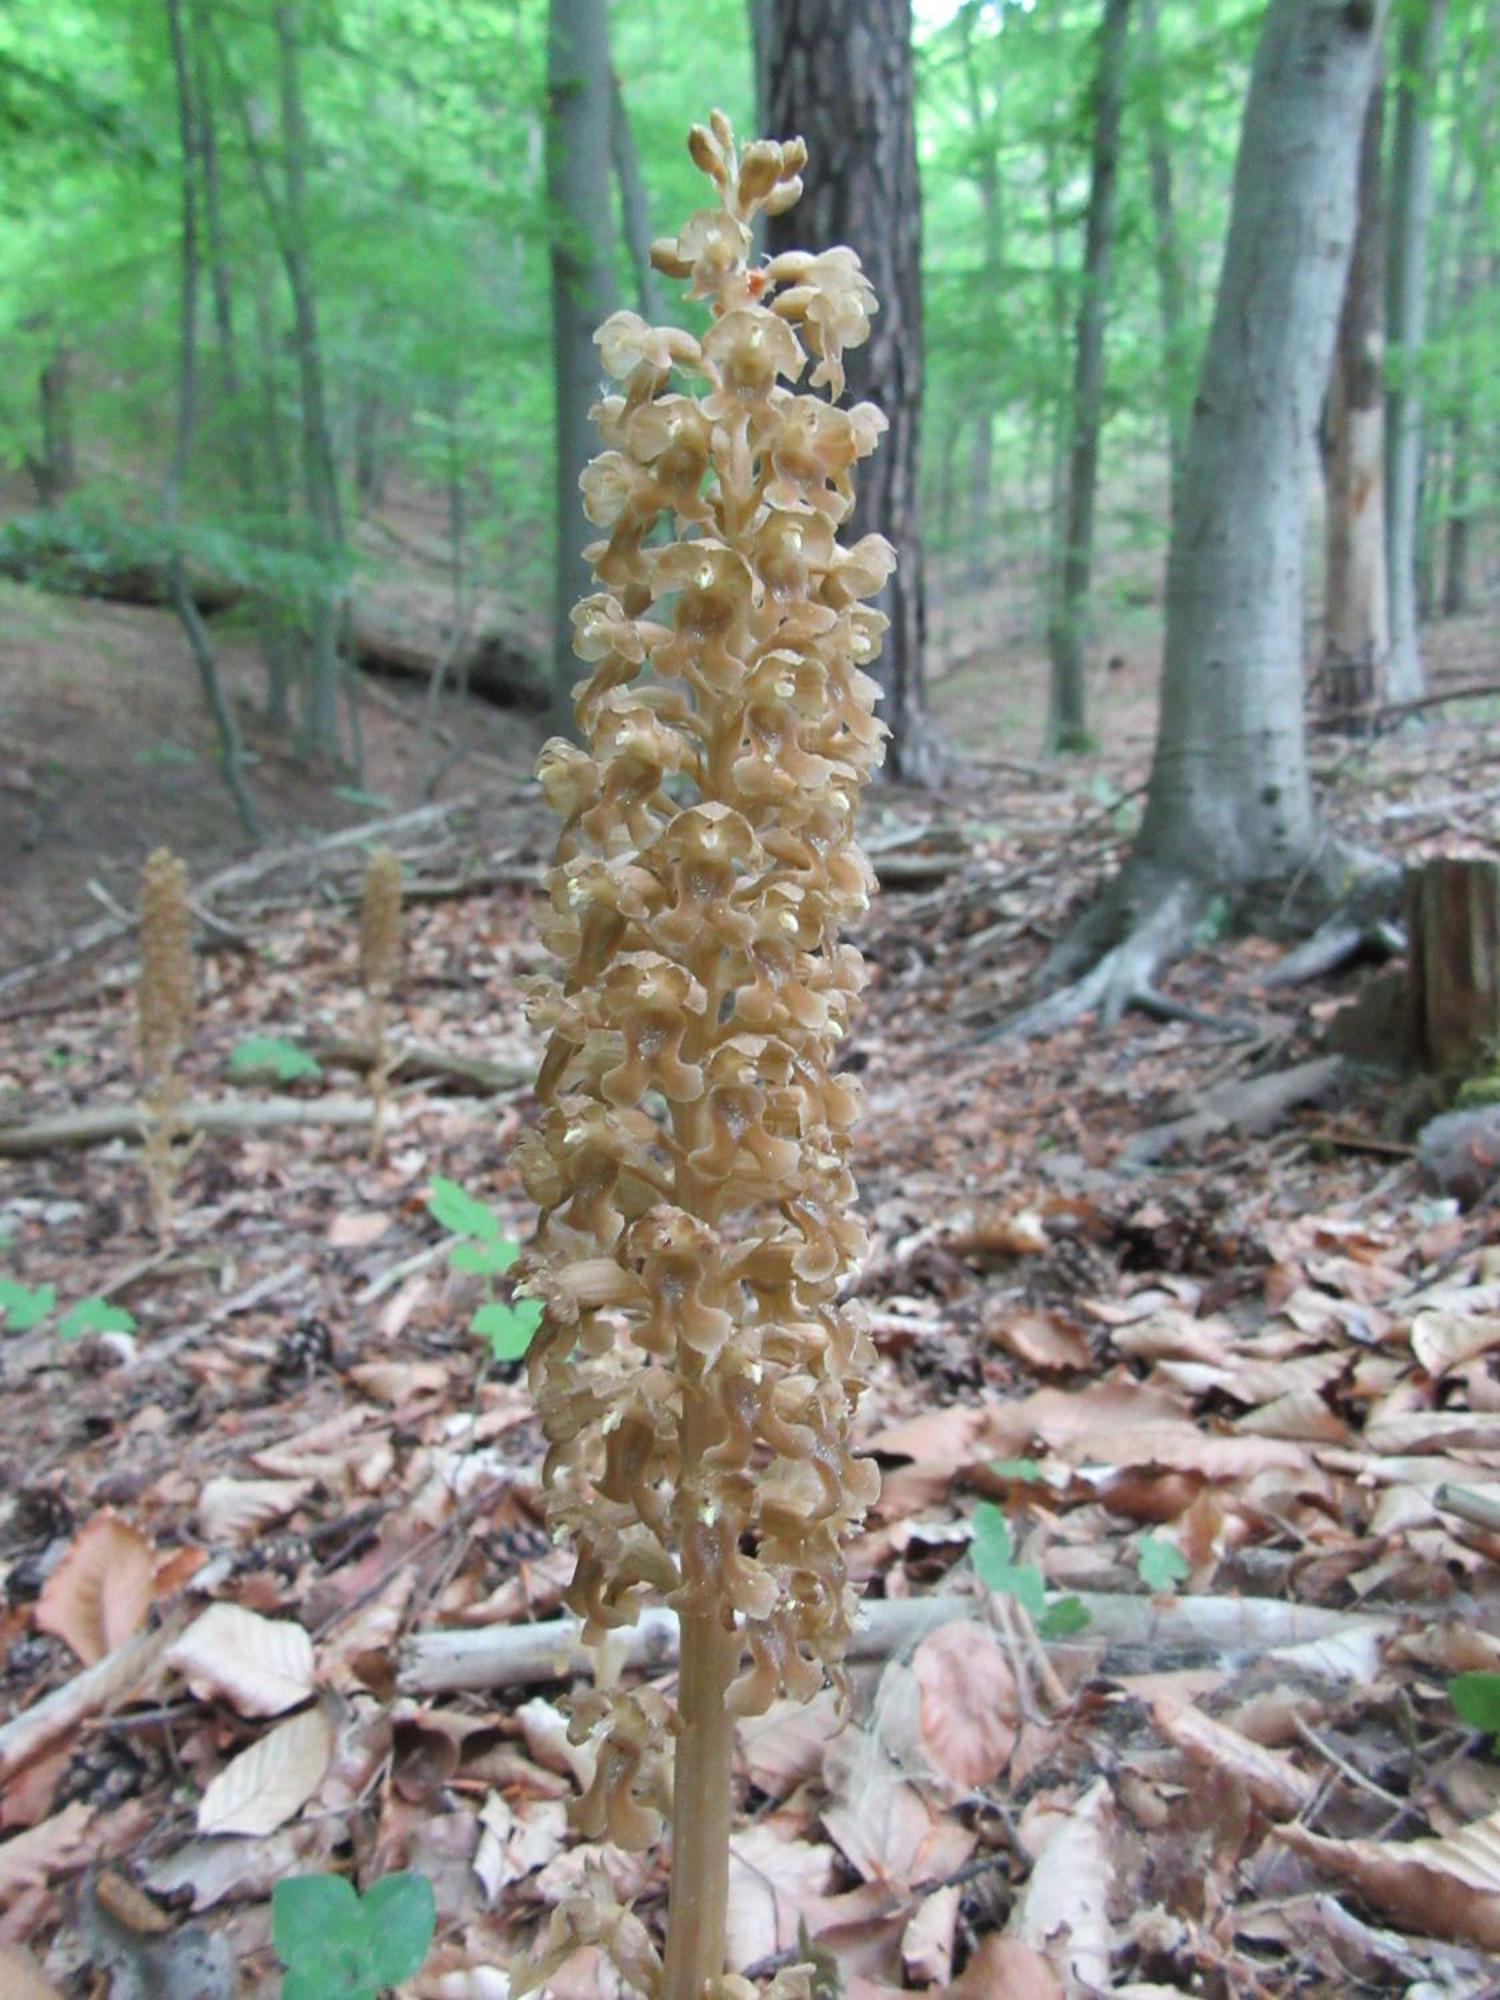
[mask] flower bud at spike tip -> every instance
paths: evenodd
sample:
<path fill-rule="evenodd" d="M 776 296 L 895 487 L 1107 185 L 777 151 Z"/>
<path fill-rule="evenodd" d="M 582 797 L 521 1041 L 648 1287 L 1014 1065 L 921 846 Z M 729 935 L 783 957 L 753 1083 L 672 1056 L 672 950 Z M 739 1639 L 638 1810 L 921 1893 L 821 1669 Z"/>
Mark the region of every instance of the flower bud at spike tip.
<path fill-rule="evenodd" d="M 702 342 L 620 312 L 597 335 L 613 390 L 594 411 L 607 446 L 582 482 L 601 539 L 588 550 L 601 589 L 576 614 L 577 650 L 592 671 L 574 692 L 584 750 L 555 740 L 542 753 L 543 790 L 564 821 L 542 926 L 557 972 L 532 986 L 530 1016 L 550 1033 L 536 1092 L 544 1115 L 516 1155 L 541 1218 L 520 1273 L 545 1312 L 528 1364 L 545 1434 L 548 1524 L 578 1552 L 568 1601 L 593 1644 L 663 1598 L 682 1619 L 676 1712 L 655 1728 L 636 1695 L 591 1695 L 597 1774 L 580 1812 L 589 1834 L 647 1841 L 669 1796 L 673 1879 L 661 1962 L 599 1884 L 547 1932 L 526 1978 L 534 1988 L 578 1940 L 596 1943 L 649 2000 L 806 2000 L 812 1974 L 793 1967 L 759 1990 L 724 1966 L 733 1719 L 812 1692 L 840 1668 L 855 1608 L 842 1550 L 878 1489 L 874 1468 L 851 1453 L 852 1417 L 872 1360 L 868 1337 L 838 1295 L 863 1245 L 847 1158 L 859 1089 L 832 1068 L 864 971 L 839 932 L 865 908 L 871 873 L 852 842 L 858 793 L 884 750 L 867 664 L 886 621 L 864 605 L 889 574 L 885 544 L 839 542 L 854 505 L 853 469 L 884 427 L 870 405 L 839 409 L 844 350 L 867 339 L 876 299 L 849 249 L 751 266 L 754 217 L 791 205 L 807 151 L 800 140 L 737 145 L 721 112 L 688 142 L 715 201 L 653 247 L 653 262 L 711 308 Z"/>

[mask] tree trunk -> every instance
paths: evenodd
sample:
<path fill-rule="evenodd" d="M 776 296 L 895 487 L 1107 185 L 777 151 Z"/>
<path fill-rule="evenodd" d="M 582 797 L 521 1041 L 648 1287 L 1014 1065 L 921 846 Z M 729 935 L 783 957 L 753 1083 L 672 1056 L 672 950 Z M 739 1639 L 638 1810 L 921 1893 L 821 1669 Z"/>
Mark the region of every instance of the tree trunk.
<path fill-rule="evenodd" d="M 1191 424 L 1182 493 L 1169 553 L 1160 719 L 1145 817 L 1128 864 L 1087 917 L 1054 952 L 1043 977 L 1053 981 L 1087 975 L 1028 1011 L 1013 1027 L 1036 1032 L 1098 1005 L 1108 1018 L 1147 993 L 1156 968 L 1183 945 L 1210 898 L 1221 892 L 1241 901 L 1255 888 L 1301 874 L 1321 884 L 1302 705 L 1303 556 L 1308 485 L 1355 225 L 1357 166 L 1364 116 L 1380 41 L 1381 7 L 1359 12 L 1340 0 L 1270 0 L 1253 67 L 1235 174 L 1228 242 Z"/>
<path fill-rule="evenodd" d="M 41 507 L 53 509 L 76 482 L 76 461 L 73 435 L 71 385 L 72 353 L 66 343 L 60 343 L 38 374 L 38 400 L 41 435 L 39 455 L 27 455 L 27 463 Z"/>
<path fill-rule="evenodd" d="M 1390 655 L 1387 679 L 1390 700 L 1415 701 L 1425 688 L 1418 636 L 1417 572 L 1421 449 L 1421 403 L 1416 372 L 1425 329 L 1426 253 L 1432 206 L 1432 137 L 1431 98 L 1447 0 L 1413 0 L 1403 18 L 1398 42 L 1395 123 L 1390 172 L 1387 296 L 1387 338 L 1394 370 L 1386 406 L 1386 524 L 1390 601 Z"/>
<path fill-rule="evenodd" d="M 1325 640 L 1323 669 L 1326 703 L 1331 715 L 1349 717 L 1377 700 L 1389 640 L 1383 480 L 1384 474 L 1384 225 L 1381 178 L 1384 94 L 1378 83 L 1371 90 L 1361 142 L 1356 233 L 1339 325 L 1326 422 L 1325 470 L 1327 487 Z"/>
<path fill-rule="evenodd" d="M 1168 100 L 1158 28 L 1157 0 L 1140 0 L 1140 29 L 1149 80 L 1146 109 L 1146 133 L 1153 227 L 1153 243 L 1163 344 L 1163 378 L 1170 474 L 1171 509 L 1175 511 L 1186 451 L 1189 388 L 1183 378 L 1188 325 L 1186 286 L 1176 215 L 1173 169 L 1166 109 Z"/>
<path fill-rule="evenodd" d="M 617 304 L 614 274 L 610 147 L 612 122 L 607 0 L 551 0 L 549 11 L 546 182 L 552 225 L 552 328 L 555 394 L 557 560 L 553 653 L 554 709 L 557 726 L 572 731 L 570 691 L 578 672 L 572 649 L 571 609 L 596 586 L 582 548 L 591 537 L 581 506 L 579 480 L 597 445 L 587 414 L 598 393 L 600 369 L 593 333 Z"/>
<path fill-rule="evenodd" d="M 610 71 L 611 104 L 610 121 L 611 150 L 619 195 L 623 231 L 635 279 L 637 310 L 648 323 L 656 324 L 664 317 L 658 280 L 650 259 L 651 232 L 648 195 L 642 176 L 629 115 L 617 72 Z"/>
<path fill-rule="evenodd" d="M 336 578 L 345 557 L 342 513 L 328 414 L 317 301 L 308 246 L 305 181 L 308 148 L 300 69 L 300 10 L 293 0 L 276 7 L 275 24 L 280 60 L 281 140 L 283 159 L 283 211 L 280 246 L 293 306 L 293 337 L 301 396 L 301 444 L 304 487 L 320 558 L 330 569 L 330 581 L 317 589 L 311 607 L 311 658 L 304 726 L 311 750 L 336 756 L 339 745 L 337 706 L 341 676 L 340 637 L 347 611 L 346 595 Z"/>
<path fill-rule="evenodd" d="M 898 569 L 877 604 L 892 621 L 875 672 L 884 691 L 883 715 L 892 732 L 888 765 L 891 775 L 919 785 L 933 782 L 941 765 L 925 706 L 926 612 L 919 519 L 919 445 L 923 365 L 920 270 L 921 208 L 915 140 L 911 0 L 770 0 L 772 137 L 804 136 L 810 152 L 804 197 L 789 214 L 770 223 L 767 245 L 774 253 L 797 246 L 817 251 L 845 243 L 858 253 L 881 303 L 869 342 L 846 357 L 850 398 L 875 401 L 889 419 L 890 431 L 862 474 L 852 534 L 880 532 L 897 551 Z"/>
<path fill-rule="evenodd" d="M 1093 747 L 1087 730 L 1084 650 L 1090 591 L 1104 379 L 1104 337 L 1115 230 L 1118 153 L 1131 0 L 1105 0 L 1094 84 L 1090 187 L 1081 292 L 1076 325 L 1067 484 L 1060 573 L 1054 585 L 1054 604 L 1049 629 L 1050 676 L 1047 745 L 1049 753 L 1080 751 Z"/>
<path fill-rule="evenodd" d="M 180 0 L 165 0 L 177 100 L 181 162 L 181 274 L 177 420 L 172 453 L 163 489 L 163 517 L 169 540 L 168 573 L 170 595 L 197 669 L 203 694 L 216 728 L 223 776 L 246 836 L 254 842 L 264 833 L 260 817 L 245 781 L 238 728 L 202 620 L 188 584 L 179 531 L 181 496 L 190 458 L 197 413 L 197 307 L 200 273 L 197 203 L 199 168 L 199 126 L 185 42 Z"/>
<path fill-rule="evenodd" d="M 967 579 L 971 587 L 981 587 L 992 573 L 991 524 L 995 403 L 994 392 L 995 354 L 1001 339 L 998 310 L 1003 284 L 1004 256 L 1004 222 L 999 161 L 999 90 L 992 105 L 987 105 L 973 46 L 973 23 L 984 2 L 965 8 L 959 17 L 965 90 L 974 146 L 973 177 L 980 204 L 981 238 L 979 309 L 980 376 L 971 393 L 973 432 L 969 464 Z"/>
<path fill-rule="evenodd" d="M 1421 1067 L 1437 1074 L 1468 1074 L 1491 1067 L 1500 1037 L 1500 864 L 1490 860 L 1437 857 L 1410 874 L 1407 889 L 1409 1035 L 1412 1057 Z"/>

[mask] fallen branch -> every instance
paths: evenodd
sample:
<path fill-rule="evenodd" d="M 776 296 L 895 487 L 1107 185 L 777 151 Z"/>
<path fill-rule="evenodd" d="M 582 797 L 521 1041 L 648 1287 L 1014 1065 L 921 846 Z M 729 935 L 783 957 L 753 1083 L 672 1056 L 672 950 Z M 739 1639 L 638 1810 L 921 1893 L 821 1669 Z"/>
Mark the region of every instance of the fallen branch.
<path fill-rule="evenodd" d="M 347 1098 L 277 1098 L 204 1100 L 187 1103 L 178 1115 L 182 1130 L 209 1134 L 264 1131 L 289 1126 L 368 1126 L 373 1114 L 368 1100 Z M 0 1155 L 24 1157 L 61 1149 L 97 1146 L 119 1138 L 142 1141 L 147 1114 L 137 1105 L 95 1106 L 30 1121 L 0 1124 Z"/>
<path fill-rule="evenodd" d="M 389 1053 L 389 1074 L 394 1081 L 424 1079 L 444 1082 L 460 1090 L 483 1096 L 530 1085 L 535 1076 L 535 1065 L 507 1065 L 415 1043 L 399 1043 Z M 376 1045 L 368 1039 L 314 1039 L 311 1051 L 328 1066 L 368 1071 L 376 1061 Z"/>
<path fill-rule="evenodd" d="M 1397 1629 L 1397 1617 L 1309 1608 L 1270 1598 L 1187 1597 L 1164 1600 L 1143 1596 L 1079 1593 L 1091 1621 L 1073 1644 L 1105 1647 L 1113 1667 L 1250 1654 L 1358 1633 L 1378 1636 Z M 399 1684 L 406 1693 L 424 1695 L 535 1684 L 593 1673 L 593 1656 L 580 1644 L 578 1622 L 567 1617 L 536 1624 L 419 1632 L 407 1637 L 399 1664 Z M 870 1601 L 863 1606 L 849 1652 L 854 1660 L 880 1660 L 902 1655 L 940 1625 L 983 1616 L 982 1598 L 944 1595 L 926 1598 Z M 653 1608 L 626 1634 L 620 1634 L 628 1670 L 658 1670 L 677 1661 L 677 1613 Z"/>
<path fill-rule="evenodd" d="M 0 1781 L 6 1781 L 90 1717 L 107 1708 L 135 1698 L 154 1671 L 159 1660 L 183 1627 L 180 1619 L 125 1640 L 95 1664 L 87 1668 L 0 1727 Z"/>
<path fill-rule="evenodd" d="M 1226 1133 L 1257 1137 L 1271 1131 L 1291 1108 L 1323 1097 L 1343 1079 L 1347 1067 L 1341 1056 L 1325 1056 L 1276 1072 L 1219 1086 L 1202 1097 L 1193 1111 L 1183 1117 L 1145 1129 L 1125 1144 L 1117 1158 L 1117 1165 L 1126 1168 L 1155 1163 L 1173 1152 L 1197 1152 L 1208 1140 Z"/>

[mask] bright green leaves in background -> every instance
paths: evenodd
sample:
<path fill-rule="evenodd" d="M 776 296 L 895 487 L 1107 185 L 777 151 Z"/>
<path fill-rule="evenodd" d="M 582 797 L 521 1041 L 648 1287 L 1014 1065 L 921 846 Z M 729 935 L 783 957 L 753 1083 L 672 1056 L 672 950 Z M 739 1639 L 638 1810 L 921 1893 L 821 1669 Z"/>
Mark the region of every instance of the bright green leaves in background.
<path fill-rule="evenodd" d="M 518 1244 L 504 1235 L 503 1227 L 493 1211 L 451 1179 L 436 1175 L 432 1180 L 426 1206 L 436 1222 L 459 1240 L 450 1249 L 449 1260 L 454 1269 L 490 1280 L 507 1272 L 520 1254 Z M 541 1321 L 542 1308 L 537 1301 L 523 1298 L 505 1302 L 492 1298 L 479 1306 L 470 1320 L 470 1330 L 485 1338 L 496 1361 L 515 1361 L 524 1356 Z"/>

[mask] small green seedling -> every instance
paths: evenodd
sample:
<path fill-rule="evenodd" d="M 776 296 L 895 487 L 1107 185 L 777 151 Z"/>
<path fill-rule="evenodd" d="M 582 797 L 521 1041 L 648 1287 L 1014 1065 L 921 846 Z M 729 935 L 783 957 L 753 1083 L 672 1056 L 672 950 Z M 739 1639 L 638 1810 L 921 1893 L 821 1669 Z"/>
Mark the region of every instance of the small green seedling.
<path fill-rule="evenodd" d="M 269 1075 L 281 1083 L 322 1077 L 322 1069 L 316 1058 L 293 1042 L 284 1038 L 266 1035 L 251 1035 L 238 1042 L 231 1052 L 229 1066 L 231 1078 L 242 1079 Z"/>
<path fill-rule="evenodd" d="M 4 1318 L 7 1330 L 13 1333 L 23 1333 L 36 1327 L 54 1311 L 56 1306 L 56 1289 L 51 1283 L 33 1288 L 11 1279 L 0 1278 L 0 1315 Z"/>
<path fill-rule="evenodd" d="M 88 1333 L 106 1333 L 110 1332 L 133 1333 L 138 1323 L 129 1311 L 98 1296 L 91 1296 L 78 1301 L 63 1317 L 57 1329 L 60 1339 L 71 1340 Z"/>
<path fill-rule="evenodd" d="M 1139 1538 L 1136 1554 L 1137 1570 L 1142 1581 L 1153 1592 L 1170 1591 L 1189 1576 L 1191 1566 L 1176 1545 L 1160 1537 L 1148 1535 Z"/>
<path fill-rule="evenodd" d="M 1448 1692 L 1454 1709 L 1462 1720 L 1491 1737 L 1491 1749 L 1500 1755 L 1500 1673 L 1476 1671 L 1462 1674 L 1449 1681 Z"/>
<path fill-rule="evenodd" d="M 1039 1483 L 1043 1477 L 1043 1468 L 1035 1458 L 1023 1456 L 992 1461 L 991 1470 L 997 1477 L 1029 1484 Z"/>
<path fill-rule="evenodd" d="M 275 1884 L 272 1901 L 274 1947 L 285 1968 L 281 2000 L 374 2000 L 381 1990 L 415 1976 L 429 1952 L 437 1923 L 433 1886 L 426 1876 L 405 1870 L 376 1880 L 361 1898 L 347 1878 L 326 1874 L 291 1877 Z"/>
<path fill-rule="evenodd" d="M 1077 1597 L 1065 1597 L 1048 1607 L 1042 1571 L 1035 1564 L 1016 1564 L 1010 1530 L 1002 1512 L 992 1503 L 984 1502 L 976 1509 L 974 1520 L 973 1562 L 978 1576 L 988 1590 L 1011 1596 L 1031 1618 L 1041 1638 L 1059 1638 L 1084 1628 L 1091 1614 Z"/>
<path fill-rule="evenodd" d="M 520 1254 L 520 1245 L 505 1236 L 499 1217 L 452 1179 L 434 1176 L 427 1200 L 429 1214 L 459 1240 L 450 1250 L 450 1262 L 454 1269 L 484 1277 L 488 1289 L 491 1281 L 509 1270 Z M 528 1350 L 543 1314 L 539 1302 L 523 1298 L 509 1303 L 490 1298 L 475 1310 L 469 1329 L 488 1339 L 494 1359 L 508 1361 L 520 1359 Z"/>
<path fill-rule="evenodd" d="M 33 1330 L 51 1316 L 57 1308 L 56 1287 L 50 1284 L 32 1288 L 12 1280 L 0 1278 L 0 1314 L 10 1331 L 17 1333 Z M 134 1332 L 138 1323 L 129 1311 L 98 1296 L 90 1296 L 76 1302 L 63 1316 L 55 1331 L 64 1340 L 75 1339 L 87 1333 Z"/>

